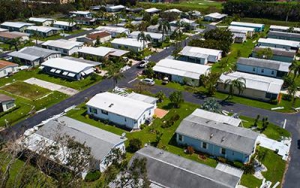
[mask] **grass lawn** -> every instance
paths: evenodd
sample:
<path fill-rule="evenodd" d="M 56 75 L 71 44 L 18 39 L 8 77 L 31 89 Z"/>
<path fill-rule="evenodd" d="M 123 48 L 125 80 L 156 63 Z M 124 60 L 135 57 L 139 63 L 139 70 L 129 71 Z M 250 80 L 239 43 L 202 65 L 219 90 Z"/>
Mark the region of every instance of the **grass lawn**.
<path fill-rule="evenodd" d="M 222 9 L 222 4 L 221 2 L 217 2 L 205 0 L 192 0 L 190 1 L 184 1 L 176 3 L 153 3 L 143 2 L 139 2 L 137 6 L 145 8 L 149 8 L 154 7 L 165 10 L 166 9 L 170 9 L 174 8 L 179 9 L 184 11 L 195 10 L 199 10 L 203 11 L 208 8 L 213 7 L 220 10 Z"/>
<path fill-rule="evenodd" d="M 274 20 L 269 19 L 255 18 L 250 18 L 244 17 L 246 18 L 240 18 L 240 21 L 243 22 L 259 23 L 267 25 L 273 25 L 290 26 L 297 26 L 298 22 L 294 22 L 288 21 L 289 22 L 284 21 Z"/>
<path fill-rule="evenodd" d="M 2 78 L 0 83 L 0 87 L 8 83 L 10 83 L 16 81 L 22 81 L 33 77 L 46 81 L 61 85 L 75 89 L 80 90 L 86 89 L 88 87 L 94 84 L 99 82 L 101 79 L 101 77 L 97 75 L 95 77 L 94 76 L 95 80 L 90 76 L 86 78 L 83 80 L 75 81 L 71 81 L 49 75 L 42 72 L 38 69 L 34 69 L 32 70 L 26 70 L 20 71 L 12 76 L 7 78 Z"/>
<path fill-rule="evenodd" d="M 45 96 L 46 94 L 50 93 L 50 90 L 34 85 L 29 84 L 24 82 L 18 81 L 13 83 L 12 84 L 1 87 L 0 89 L 15 95 L 26 98 L 31 100 L 35 100 Z"/>
<path fill-rule="evenodd" d="M 281 136 L 287 137 L 291 137 L 291 133 L 287 131 L 287 130 L 280 127 L 271 123 L 269 123 L 269 124 L 265 131 L 262 132 L 262 134 L 265 134 L 268 138 L 276 140 L 280 140 Z M 240 120 L 241 119 L 246 121 L 243 121 L 243 127 L 247 128 L 251 128 L 254 125 L 255 119 L 243 116 L 240 116 Z M 258 126 L 258 128 L 262 128 L 262 121 L 260 120 L 264 117 L 260 117 L 260 119 L 257 124 Z"/>
<path fill-rule="evenodd" d="M 13 125 L 19 122 L 25 118 L 28 117 L 35 112 L 44 108 L 47 108 L 69 97 L 67 95 L 56 91 L 52 92 L 46 97 L 39 99 L 32 101 L 34 100 L 27 99 L 13 95 L 7 93 L 0 90 L 0 94 L 1 93 L 11 96 L 15 98 L 15 101 L 16 107 L 6 112 L 4 112 L 0 113 L 0 127 L 2 127 L 6 126 L 6 120 L 8 123 L 8 125 Z"/>
<path fill-rule="evenodd" d="M 264 158 L 261 162 L 266 166 L 267 170 L 266 172 L 262 172 L 262 174 L 266 179 L 267 181 L 271 181 L 273 185 L 278 182 L 281 184 L 276 187 L 281 187 L 281 185 L 286 165 L 286 161 L 282 160 L 281 156 L 277 155 L 274 151 L 260 147 L 257 149 L 262 152 L 266 152 L 266 154 Z M 250 188 L 254 188 L 259 187 L 262 181 L 258 179 L 252 175 L 248 174 L 244 174 L 241 180 L 241 184 Z"/>

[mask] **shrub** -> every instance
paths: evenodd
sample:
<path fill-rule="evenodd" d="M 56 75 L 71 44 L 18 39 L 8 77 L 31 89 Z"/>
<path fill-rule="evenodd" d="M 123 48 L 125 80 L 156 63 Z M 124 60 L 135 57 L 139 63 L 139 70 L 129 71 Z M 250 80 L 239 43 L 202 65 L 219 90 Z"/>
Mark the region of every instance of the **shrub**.
<path fill-rule="evenodd" d="M 192 146 L 188 146 L 187 149 L 187 153 L 189 154 L 193 154 L 195 152 L 193 147 Z"/>
<path fill-rule="evenodd" d="M 130 152 L 135 152 L 139 150 L 140 148 L 141 150 L 142 145 L 142 141 L 140 139 L 134 138 L 135 139 L 131 139 L 129 142 L 129 146 L 128 148 Z"/>
<path fill-rule="evenodd" d="M 245 164 L 243 168 L 241 169 L 243 169 L 245 174 L 254 174 L 255 172 L 255 170 L 253 162 L 252 162 L 248 164 Z"/>
<path fill-rule="evenodd" d="M 142 124 L 140 127 L 141 131 L 142 130 L 148 126 L 146 124 Z"/>
<path fill-rule="evenodd" d="M 170 120 L 168 120 L 160 126 L 163 128 L 167 128 L 171 127 L 174 123 L 174 121 Z"/>
<path fill-rule="evenodd" d="M 100 171 L 95 171 L 97 170 L 90 172 L 86 175 L 85 180 L 87 182 L 91 182 L 95 181 L 99 179 L 101 175 Z"/>
<path fill-rule="evenodd" d="M 227 160 L 223 157 L 217 157 L 218 161 L 222 163 L 227 163 Z"/>
<path fill-rule="evenodd" d="M 244 166 L 244 164 L 242 162 L 238 161 L 234 161 L 233 164 L 235 167 L 242 169 Z"/>
<path fill-rule="evenodd" d="M 87 119 L 89 119 L 89 114 L 86 114 L 85 117 Z"/>
<path fill-rule="evenodd" d="M 170 119 L 170 121 L 173 121 L 174 122 L 179 120 L 180 118 L 181 117 L 177 114 L 173 115 Z"/>

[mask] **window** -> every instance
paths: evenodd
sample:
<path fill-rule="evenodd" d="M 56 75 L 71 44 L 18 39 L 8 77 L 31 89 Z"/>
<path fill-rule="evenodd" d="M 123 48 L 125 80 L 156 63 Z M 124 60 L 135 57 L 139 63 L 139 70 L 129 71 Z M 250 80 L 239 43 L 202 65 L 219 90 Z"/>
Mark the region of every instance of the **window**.
<path fill-rule="evenodd" d="M 6 108 L 9 109 L 13 107 L 14 107 L 14 102 L 10 102 L 6 104 Z"/>
<path fill-rule="evenodd" d="M 253 68 L 253 72 L 255 72 L 255 70 L 257 69 Z"/>
<path fill-rule="evenodd" d="M 93 108 L 90 107 L 90 112 L 94 114 L 97 114 L 97 109 Z"/>
<path fill-rule="evenodd" d="M 207 149 L 207 143 L 206 142 L 202 142 L 202 147 L 203 149 Z"/>
<path fill-rule="evenodd" d="M 274 71 L 272 71 L 271 74 L 274 75 Z"/>
<path fill-rule="evenodd" d="M 101 110 L 101 113 L 107 115 L 108 115 L 108 112 L 104 110 Z"/>
<path fill-rule="evenodd" d="M 149 110 L 149 115 L 151 115 L 151 110 Z"/>
<path fill-rule="evenodd" d="M 178 135 L 178 139 L 179 141 L 183 141 L 183 136 L 179 134 Z"/>
<path fill-rule="evenodd" d="M 143 119 L 145 120 L 145 115 L 144 113 Z"/>
<path fill-rule="evenodd" d="M 127 120 L 125 117 L 124 119 L 125 123 Z"/>
<path fill-rule="evenodd" d="M 8 74 L 6 73 L 8 72 L 4 69 L 3 73 L 4 71 L 4 75 Z"/>
<path fill-rule="evenodd" d="M 264 73 L 264 69 L 261 69 L 261 73 Z"/>
<path fill-rule="evenodd" d="M 234 153 L 236 152 L 232 151 L 232 155 L 236 154 Z"/>
<path fill-rule="evenodd" d="M 221 154 L 224 155 L 226 154 L 226 149 L 225 148 L 221 148 Z"/>

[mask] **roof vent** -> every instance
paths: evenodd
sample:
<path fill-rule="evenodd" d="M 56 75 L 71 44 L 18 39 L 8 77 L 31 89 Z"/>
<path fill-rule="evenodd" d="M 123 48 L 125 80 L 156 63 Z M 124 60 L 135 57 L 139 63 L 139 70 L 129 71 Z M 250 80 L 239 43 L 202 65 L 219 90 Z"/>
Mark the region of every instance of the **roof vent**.
<path fill-rule="evenodd" d="M 221 141 L 222 143 L 225 139 L 225 137 L 222 137 Z"/>
<path fill-rule="evenodd" d="M 211 134 L 210 137 L 211 139 L 213 136 L 213 134 Z"/>
<path fill-rule="evenodd" d="M 115 104 L 111 103 L 109 106 L 109 108 L 113 106 Z"/>

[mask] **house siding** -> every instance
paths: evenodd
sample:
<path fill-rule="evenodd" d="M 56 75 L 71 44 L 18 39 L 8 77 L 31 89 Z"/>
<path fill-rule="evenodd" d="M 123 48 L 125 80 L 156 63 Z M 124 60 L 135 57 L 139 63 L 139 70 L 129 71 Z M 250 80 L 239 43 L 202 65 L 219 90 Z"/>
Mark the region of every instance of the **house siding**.
<path fill-rule="evenodd" d="M 294 37 L 284 36 L 280 36 L 269 34 L 268 33 L 268 38 L 279 39 L 287 40 L 296 41 L 300 41 L 300 37 Z"/>
<path fill-rule="evenodd" d="M 16 106 L 14 102 L 15 101 L 4 101 L 6 102 L 2 102 L 1 105 L 0 112 L 3 111 L 4 112 L 9 110 L 15 107 Z"/>
<path fill-rule="evenodd" d="M 248 88 L 247 88 L 239 95 L 241 96 L 254 99 L 269 101 L 270 99 L 271 98 L 267 98 L 266 95 L 270 93 L 264 92 L 266 91 L 261 91 Z M 221 92 L 228 93 L 229 88 L 228 86 L 225 90 L 224 88 L 224 84 L 220 82 L 217 85 L 217 90 Z M 277 94 L 273 94 L 273 99 L 278 99 L 278 92 Z M 234 93 L 237 94 L 237 92 Z"/>
<path fill-rule="evenodd" d="M 258 75 L 268 76 L 269 77 L 280 78 L 286 75 L 288 73 L 286 73 L 279 71 L 271 69 L 258 67 L 254 66 L 245 65 L 241 64 L 237 64 L 237 71 L 250 73 Z M 281 74 L 278 74 L 279 73 Z"/>
<path fill-rule="evenodd" d="M 15 68 L 18 66 L 10 66 L 12 67 L 8 67 L 1 69 L 0 70 L 0 78 L 7 76 L 7 75 L 16 71 Z"/>
<path fill-rule="evenodd" d="M 139 129 L 140 127 L 140 125 L 144 124 L 148 118 L 152 118 L 154 114 L 154 107 L 152 108 L 150 108 L 143 112 L 143 113 L 137 120 L 127 117 L 116 114 L 115 113 L 107 112 L 107 115 L 102 113 L 102 110 L 98 108 L 90 107 L 92 106 L 87 106 L 87 108 L 88 114 L 89 114 L 95 117 L 103 120 L 107 120 L 121 126 L 124 126 L 125 128 L 134 129 Z M 92 112 L 91 109 L 95 109 L 97 110 L 97 114 Z"/>
<path fill-rule="evenodd" d="M 215 157 L 223 157 L 231 161 L 239 161 L 245 163 L 249 162 L 250 156 L 246 154 L 226 148 L 218 146 L 219 145 L 213 144 L 208 142 L 182 135 L 182 141 L 179 140 L 179 135 L 177 132 L 176 138 L 177 142 L 179 145 L 183 145 L 192 146 L 196 151 L 200 151 L 201 152 L 206 153 Z M 207 143 L 207 147 L 206 149 L 202 147 L 203 143 L 203 142 Z M 225 154 L 222 154 L 221 151 L 222 148 L 226 149 Z"/>

